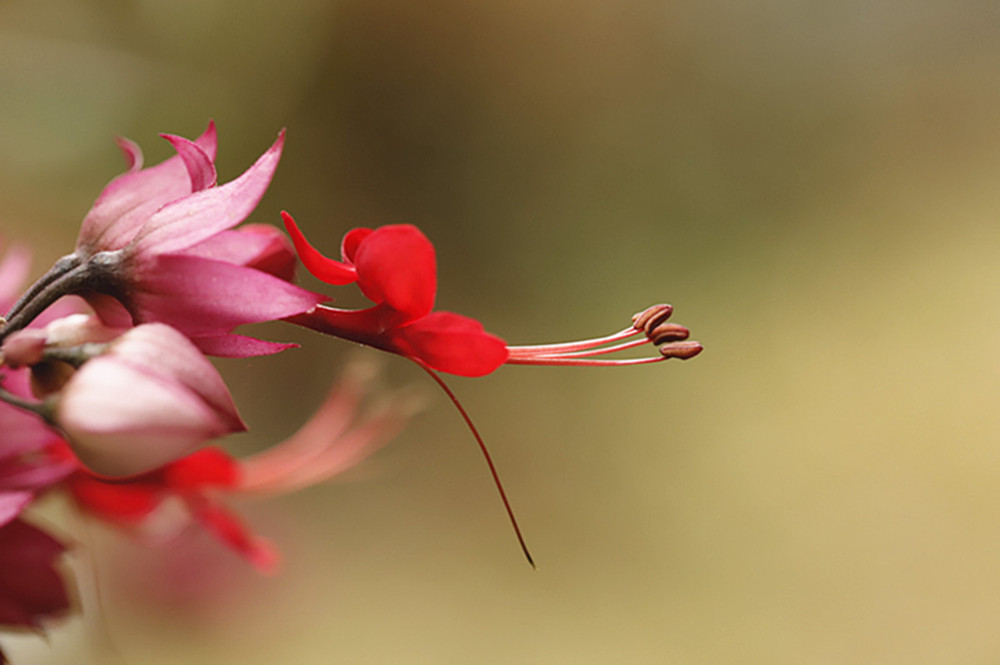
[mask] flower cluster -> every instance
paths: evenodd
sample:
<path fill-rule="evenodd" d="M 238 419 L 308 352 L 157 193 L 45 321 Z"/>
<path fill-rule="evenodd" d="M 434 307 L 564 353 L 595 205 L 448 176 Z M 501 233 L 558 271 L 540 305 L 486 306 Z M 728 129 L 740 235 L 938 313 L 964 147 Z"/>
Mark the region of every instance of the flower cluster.
<path fill-rule="evenodd" d="M 274 225 L 242 224 L 265 193 L 280 159 L 284 134 L 238 178 L 220 186 L 215 180 L 216 131 L 213 124 L 195 141 L 164 134 L 177 154 L 156 166 L 143 169 L 141 149 L 127 140 L 118 141 L 130 167 L 106 186 L 83 221 L 74 249 L 23 291 L 30 271 L 28 250 L 14 244 L 0 258 L 0 377 L 0 628 L 41 628 L 44 621 L 70 611 L 70 598 L 59 562 L 65 548 L 61 539 L 24 520 L 24 511 L 45 494 L 63 494 L 85 514 L 141 537 L 170 520 L 170 531 L 197 524 L 262 572 L 276 569 L 280 553 L 226 505 L 227 496 L 284 493 L 319 483 L 354 465 L 392 438 L 406 424 L 412 410 L 409 400 L 389 400 L 389 406 L 362 417 L 361 403 L 369 391 L 370 371 L 350 370 L 333 388 L 314 416 L 289 438 L 249 458 L 235 458 L 213 442 L 247 428 L 223 378 L 206 356 L 242 357 L 278 353 L 295 345 L 259 339 L 235 332 L 242 324 L 283 321 L 408 358 L 428 372 L 458 408 L 482 449 L 525 554 L 530 556 L 480 434 L 439 373 L 474 377 L 488 375 L 504 364 L 569 365 L 624 365 L 694 357 L 702 348 L 683 326 L 668 322 L 673 308 L 659 304 L 636 314 L 625 331 L 587 341 L 513 347 L 468 316 L 433 309 L 437 288 L 435 248 L 418 228 L 405 224 L 350 230 L 344 237 L 339 261 L 313 248 L 289 213 L 282 216 L 291 241 Z M 328 298 L 293 283 L 299 260 L 319 280 L 333 286 L 355 285 L 373 305 L 356 311 L 329 307 Z M 637 359 L 604 356 L 648 344 L 659 352 Z"/>

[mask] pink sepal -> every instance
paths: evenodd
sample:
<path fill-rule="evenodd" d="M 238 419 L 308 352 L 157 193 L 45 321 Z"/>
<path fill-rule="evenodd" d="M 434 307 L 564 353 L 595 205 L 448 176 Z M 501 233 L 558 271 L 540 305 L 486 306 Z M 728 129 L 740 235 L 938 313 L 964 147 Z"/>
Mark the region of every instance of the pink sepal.
<path fill-rule="evenodd" d="M 32 492 L 22 491 L 0 491 L 0 526 L 5 525 L 15 519 L 31 501 L 33 497 Z"/>
<path fill-rule="evenodd" d="M 298 261 L 293 248 L 287 237 L 276 227 L 265 224 L 248 224 L 236 229 L 224 231 L 186 250 L 184 254 L 190 256 L 198 256 L 249 267 L 266 272 L 287 281 L 293 281 Z"/>
<path fill-rule="evenodd" d="M 284 139 L 283 130 L 273 145 L 241 176 L 223 185 L 196 192 L 166 205 L 149 217 L 134 241 L 132 251 L 138 259 L 149 255 L 176 252 L 186 249 L 224 230 L 232 228 L 244 220 L 254 209 L 270 183 L 280 158 Z"/>
<path fill-rule="evenodd" d="M 131 169 L 110 182 L 101 193 L 82 223 L 76 246 L 78 250 L 88 255 L 97 251 L 121 249 L 131 241 L 153 213 L 168 203 L 191 193 L 191 180 L 186 167 L 180 155 L 176 155 L 153 167 L 137 170 L 136 165 L 141 165 L 141 152 L 136 145 L 128 141 L 126 153 Z M 208 129 L 194 142 L 213 161 L 216 150 L 216 136 L 214 123 L 210 123 Z"/>
<path fill-rule="evenodd" d="M 241 358 L 271 355 L 293 348 L 298 348 L 299 344 L 273 342 L 262 340 L 247 336 L 235 334 L 226 334 L 214 336 L 191 337 L 192 341 L 204 354 L 218 357 L 235 358 Z"/>
<path fill-rule="evenodd" d="M 190 335 L 200 336 L 226 332 L 242 324 L 276 320 L 307 311 L 328 298 L 307 291 L 269 274 L 254 269 L 215 260 L 179 254 L 159 256 L 143 266 L 142 271 L 135 276 L 136 291 L 134 297 L 137 308 L 146 321 L 158 321 L 167 323 Z"/>
<path fill-rule="evenodd" d="M 180 136 L 165 134 L 160 135 L 172 144 L 186 167 L 191 184 L 191 192 L 198 192 L 216 185 L 217 174 L 211 158 L 194 142 Z"/>

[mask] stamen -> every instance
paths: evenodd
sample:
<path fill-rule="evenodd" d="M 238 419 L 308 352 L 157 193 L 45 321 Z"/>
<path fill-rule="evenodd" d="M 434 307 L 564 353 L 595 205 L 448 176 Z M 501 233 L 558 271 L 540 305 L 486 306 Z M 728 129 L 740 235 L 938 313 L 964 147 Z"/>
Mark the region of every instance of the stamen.
<path fill-rule="evenodd" d="M 668 304 L 656 304 L 632 316 L 633 326 L 636 330 L 647 332 L 669 319 L 673 312 L 673 307 Z"/>
<path fill-rule="evenodd" d="M 666 322 L 674 311 L 670 304 L 659 304 L 647 308 L 632 317 L 632 327 L 605 337 L 567 343 L 508 347 L 508 364 L 587 366 L 616 366 L 646 364 L 672 358 L 687 359 L 699 354 L 703 347 L 698 342 L 686 342 L 691 333 L 685 326 Z M 641 358 L 613 359 L 595 359 L 601 355 L 610 354 L 643 346 L 650 343 L 657 347 L 661 355 Z M 642 334 L 646 339 L 629 339 Z"/>
<path fill-rule="evenodd" d="M 633 326 L 612 335 L 601 338 L 563 343 L 533 345 L 507 346 L 512 356 L 532 357 L 536 355 L 547 355 L 555 353 L 584 350 L 629 338 L 635 335 L 637 331 Z"/>

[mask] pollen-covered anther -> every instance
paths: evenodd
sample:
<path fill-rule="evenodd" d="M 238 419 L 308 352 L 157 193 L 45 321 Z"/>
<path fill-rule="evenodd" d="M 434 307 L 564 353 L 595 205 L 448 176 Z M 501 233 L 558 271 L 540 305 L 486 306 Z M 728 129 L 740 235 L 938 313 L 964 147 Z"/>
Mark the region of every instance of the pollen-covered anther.
<path fill-rule="evenodd" d="M 656 346 L 670 342 L 684 341 L 690 336 L 690 332 L 688 328 L 679 324 L 673 323 L 662 323 L 651 329 L 645 331 L 648 339 Z"/>
<path fill-rule="evenodd" d="M 669 319 L 673 312 L 673 307 L 668 304 L 657 304 L 633 315 L 632 319 L 634 328 L 639 331 L 647 333 Z"/>
<path fill-rule="evenodd" d="M 703 346 L 697 341 L 678 341 L 665 344 L 659 347 L 660 354 L 665 358 L 675 358 L 685 360 L 695 357 L 703 350 Z"/>

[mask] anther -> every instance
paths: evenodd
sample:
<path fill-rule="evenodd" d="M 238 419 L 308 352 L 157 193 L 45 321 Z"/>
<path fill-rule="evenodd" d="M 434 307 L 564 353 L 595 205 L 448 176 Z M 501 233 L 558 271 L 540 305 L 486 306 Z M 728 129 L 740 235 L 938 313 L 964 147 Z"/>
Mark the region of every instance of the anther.
<path fill-rule="evenodd" d="M 686 340 L 690 335 L 690 331 L 684 326 L 674 323 L 663 323 L 646 331 L 647 338 L 656 346 L 666 343 Z"/>
<path fill-rule="evenodd" d="M 635 314 L 632 318 L 634 328 L 638 331 L 647 333 L 654 328 L 665 322 L 671 315 L 673 311 L 673 307 L 668 304 L 658 304 L 647 308 L 641 312 Z"/>
<path fill-rule="evenodd" d="M 703 346 L 699 342 L 693 341 L 679 341 L 666 344 L 659 347 L 659 351 L 664 358 L 675 358 L 685 360 L 695 357 L 703 350 Z"/>

